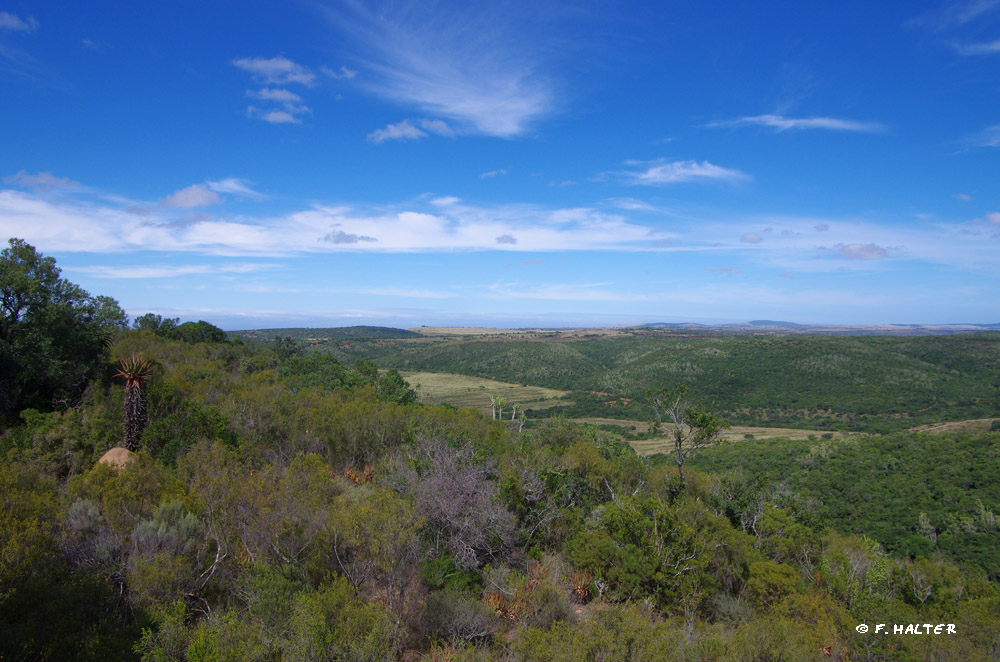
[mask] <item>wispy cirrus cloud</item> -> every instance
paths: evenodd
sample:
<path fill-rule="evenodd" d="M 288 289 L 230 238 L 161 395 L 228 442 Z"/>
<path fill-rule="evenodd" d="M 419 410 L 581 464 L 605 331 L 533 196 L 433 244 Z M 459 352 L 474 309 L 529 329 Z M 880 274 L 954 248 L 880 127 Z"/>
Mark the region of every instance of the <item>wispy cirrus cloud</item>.
<path fill-rule="evenodd" d="M 753 126 L 761 126 L 774 129 L 777 133 L 792 130 L 824 130 L 854 132 L 879 132 L 885 129 L 883 124 L 827 117 L 792 118 L 774 114 L 763 114 L 765 115 L 749 116 L 712 122 L 706 125 L 711 128 Z"/>
<path fill-rule="evenodd" d="M 230 274 L 243 274 L 277 268 L 277 265 L 257 263 L 243 263 L 237 264 L 207 265 L 203 264 L 197 265 L 135 266 L 108 266 L 100 265 L 73 267 L 67 267 L 68 271 L 88 274 L 96 278 L 109 279 L 148 279 L 173 278 L 191 275 Z"/>
<path fill-rule="evenodd" d="M 239 178 L 227 178 L 222 180 L 205 182 L 208 188 L 218 193 L 255 198 L 262 198 L 266 196 L 252 189 L 247 181 Z"/>
<path fill-rule="evenodd" d="M 941 8 L 916 16 L 905 23 L 906 27 L 923 29 L 935 33 L 958 54 L 964 56 L 980 56 L 1000 53 L 1000 39 L 996 38 L 995 32 L 984 40 L 984 30 L 997 26 L 997 17 L 1000 13 L 1000 0 L 973 0 L 947 3 Z"/>
<path fill-rule="evenodd" d="M 981 55 L 986 55 L 1000 53 L 1000 39 L 990 42 L 972 43 L 960 44 L 962 43 L 954 44 L 955 49 L 959 54 L 968 56 Z"/>
<path fill-rule="evenodd" d="M 533 38 L 534 13 L 542 14 L 534 5 L 524 2 L 477 3 L 445 6 L 431 3 L 404 2 L 371 6 L 353 2 L 338 10 L 328 9 L 328 15 L 347 37 L 354 39 L 367 69 L 364 86 L 374 94 L 457 124 L 460 131 L 508 138 L 523 134 L 537 120 L 552 111 L 555 101 L 552 85 L 540 71 L 544 64 L 539 40 Z"/>
<path fill-rule="evenodd" d="M 975 135 L 968 139 L 968 143 L 975 147 L 1000 147 L 1000 124 L 987 127 Z"/>
<path fill-rule="evenodd" d="M 33 16 L 29 16 L 22 18 L 16 14 L 0 11 L 0 31 L 25 32 L 33 32 L 39 27 L 39 23 Z"/>
<path fill-rule="evenodd" d="M 630 161 L 628 165 L 645 167 L 640 170 L 625 171 L 620 174 L 627 183 L 645 185 L 664 185 L 703 180 L 716 180 L 732 182 L 749 179 L 748 175 L 738 170 L 721 167 L 706 161 L 699 162 L 691 160 L 674 161 L 670 162 L 661 159 L 652 162 Z"/>

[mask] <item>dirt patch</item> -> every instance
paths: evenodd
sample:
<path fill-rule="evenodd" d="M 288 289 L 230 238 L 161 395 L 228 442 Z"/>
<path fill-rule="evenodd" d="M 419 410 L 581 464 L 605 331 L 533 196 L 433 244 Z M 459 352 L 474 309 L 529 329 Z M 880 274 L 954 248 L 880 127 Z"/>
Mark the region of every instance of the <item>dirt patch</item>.
<path fill-rule="evenodd" d="M 115 447 L 106 452 L 97 462 L 107 464 L 117 469 L 120 469 L 129 463 L 135 460 L 135 454 L 127 449 L 120 447 Z"/>

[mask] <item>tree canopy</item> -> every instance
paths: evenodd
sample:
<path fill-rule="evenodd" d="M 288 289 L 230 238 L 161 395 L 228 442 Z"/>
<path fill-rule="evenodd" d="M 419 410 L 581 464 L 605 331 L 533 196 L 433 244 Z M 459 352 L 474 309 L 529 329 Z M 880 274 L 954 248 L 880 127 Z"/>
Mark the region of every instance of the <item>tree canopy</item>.
<path fill-rule="evenodd" d="M 101 366 L 105 339 L 109 334 L 127 328 L 127 317 L 115 299 L 105 296 L 92 296 L 80 287 L 62 278 L 54 258 L 43 256 L 21 239 L 12 238 L 0 255 L 0 419 L 9 419 L 26 407 L 47 410 L 72 404 Z"/>

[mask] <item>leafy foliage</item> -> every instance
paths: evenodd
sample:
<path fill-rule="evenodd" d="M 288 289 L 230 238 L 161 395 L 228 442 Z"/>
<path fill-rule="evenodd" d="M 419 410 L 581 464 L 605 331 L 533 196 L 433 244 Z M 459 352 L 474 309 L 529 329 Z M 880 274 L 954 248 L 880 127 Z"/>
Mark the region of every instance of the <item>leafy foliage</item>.
<path fill-rule="evenodd" d="M 0 254 L 0 426 L 10 423 L 22 409 L 33 408 L 43 412 L 77 403 L 88 382 L 99 375 L 103 367 L 105 339 L 126 327 L 127 317 L 115 300 L 104 296 L 92 296 L 78 286 L 63 279 L 53 258 L 40 255 L 33 247 L 19 239 L 9 239 L 9 245 Z"/>
<path fill-rule="evenodd" d="M 666 457 L 642 458 L 611 432 L 553 417 L 523 428 L 472 410 L 419 405 L 404 380 L 365 357 L 298 351 L 300 339 L 272 346 L 171 338 L 171 324 L 145 316 L 140 329 L 124 332 L 110 346 L 111 355 L 155 357 L 155 376 L 146 387 L 149 419 L 141 449 L 120 469 L 95 460 L 123 437 L 122 405 L 126 398 L 107 365 L 88 382 L 77 405 L 58 411 L 28 410 L 0 436 L 0 653 L 3 659 L 288 660 L 499 660 L 666 659 L 712 661 L 765 659 L 900 659 L 991 659 L 1000 631 L 996 574 L 997 434 L 930 436 L 912 433 L 839 440 L 744 442 L 706 448 L 682 464 L 687 489 L 679 489 L 681 467 Z M 963 623 L 949 638 L 858 635 L 857 622 Z M 704 409 L 680 408 L 682 433 L 716 430 L 708 403 Z M 135 364 L 121 373 L 142 382 L 150 368 Z M 563 343 L 565 355 L 593 350 L 586 342 Z M 939 356 L 939 364 L 962 364 L 955 356 Z"/>

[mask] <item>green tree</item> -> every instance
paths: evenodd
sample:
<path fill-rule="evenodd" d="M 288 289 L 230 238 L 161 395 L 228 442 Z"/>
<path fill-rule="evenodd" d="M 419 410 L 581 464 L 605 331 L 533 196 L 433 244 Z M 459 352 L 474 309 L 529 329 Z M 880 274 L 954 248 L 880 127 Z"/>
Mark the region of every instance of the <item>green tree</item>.
<path fill-rule="evenodd" d="M 652 391 L 648 395 L 654 416 L 651 431 L 662 432 L 664 424 L 670 427 L 667 431 L 673 441 L 673 457 L 677 466 L 682 490 L 686 488 L 684 465 L 691 454 L 717 441 L 721 432 L 726 426 L 721 419 L 707 412 L 698 404 L 692 403 L 688 397 L 689 389 L 685 386 L 677 386 L 672 388 L 666 387 Z"/>
<path fill-rule="evenodd" d="M 113 298 L 101 296 L 92 297 L 80 287 L 61 278 L 53 258 L 43 256 L 23 240 L 14 238 L 0 254 L 0 419 L 9 421 L 20 411 L 29 407 L 44 411 L 73 404 L 79 397 L 88 381 L 98 374 L 102 367 L 105 341 L 109 334 L 127 327 L 127 317 Z"/>
<path fill-rule="evenodd" d="M 170 336 L 187 342 L 194 343 L 200 342 L 215 343 L 227 342 L 228 338 L 225 332 L 221 329 L 203 320 L 196 322 L 186 322 L 177 326 L 171 333 Z"/>
<path fill-rule="evenodd" d="M 136 330 L 146 330 L 154 332 L 157 335 L 165 337 L 173 337 L 175 330 L 179 323 L 179 318 L 164 318 L 157 314 L 151 313 L 147 313 L 134 319 L 132 323 L 132 328 Z"/>

